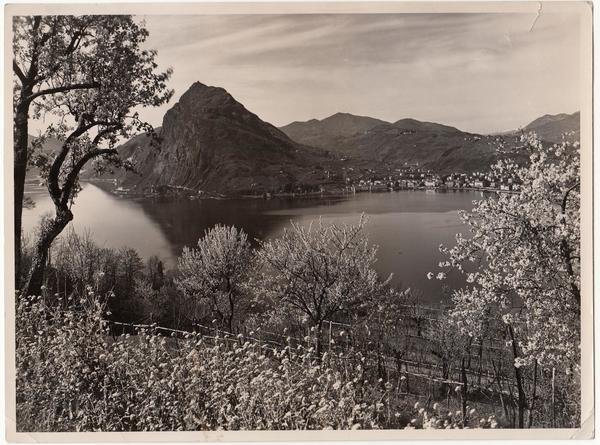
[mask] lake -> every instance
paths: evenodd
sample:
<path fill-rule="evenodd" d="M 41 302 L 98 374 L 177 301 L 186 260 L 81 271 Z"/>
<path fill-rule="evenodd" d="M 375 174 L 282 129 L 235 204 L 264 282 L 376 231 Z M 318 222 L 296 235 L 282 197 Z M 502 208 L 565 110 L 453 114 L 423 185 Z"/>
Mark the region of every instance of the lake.
<path fill-rule="evenodd" d="M 467 234 L 467 228 L 459 222 L 457 215 L 459 209 L 472 209 L 472 200 L 481 199 L 481 192 L 454 191 L 438 192 L 421 190 L 380 193 L 361 193 L 344 197 L 333 197 L 298 199 L 275 198 L 271 199 L 192 200 L 181 198 L 155 199 L 118 197 L 90 183 L 85 183 L 73 207 L 74 220 L 71 224 L 77 233 L 89 231 L 100 246 L 118 248 L 124 246 L 135 248 L 145 259 L 156 254 L 169 267 L 173 267 L 183 246 L 193 246 L 207 229 L 218 223 L 237 226 L 244 229 L 251 239 L 267 239 L 278 236 L 293 220 L 303 225 L 322 216 L 324 222 L 357 223 L 362 213 L 368 215 L 367 231 L 370 241 L 378 246 L 376 270 L 383 277 L 393 273 L 392 283 L 398 287 L 409 287 L 422 293 L 421 302 L 428 304 L 436 304 L 447 301 L 448 289 L 459 287 L 463 284 L 459 276 L 451 274 L 446 281 L 428 280 L 426 274 L 437 269 L 437 263 L 443 259 L 437 248 L 441 244 L 452 245 L 456 233 Z M 53 207 L 44 188 L 29 185 L 26 192 L 36 204 L 34 208 L 24 211 L 24 232 L 32 233 L 42 214 L 53 212 Z"/>

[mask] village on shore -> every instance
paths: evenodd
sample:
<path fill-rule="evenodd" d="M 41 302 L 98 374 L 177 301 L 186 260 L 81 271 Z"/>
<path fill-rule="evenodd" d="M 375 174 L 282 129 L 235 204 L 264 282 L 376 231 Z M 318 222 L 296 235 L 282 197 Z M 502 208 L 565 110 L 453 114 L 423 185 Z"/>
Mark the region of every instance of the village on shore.
<path fill-rule="evenodd" d="M 366 169 L 359 173 L 355 173 L 353 168 L 344 169 L 342 173 L 325 171 L 326 180 L 323 184 L 308 186 L 300 184 L 289 185 L 270 192 L 264 192 L 242 195 L 242 197 L 252 198 L 293 197 L 348 194 L 366 192 L 380 192 L 406 190 L 430 190 L 435 191 L 468 190 L 510 193 L 519 192 L 520 184 L 510 177 L 500 177 L 492 172 L 482 172 L 441 174 L 413 165 L 407 165 L 384 174 L 371 169 Z M 120 186 L 118 179 L 91 179 L 90 182 L 108 184 L 110 191 L 121 196 L 149 197 L 168 196 L 186 196 L 192 199 L 205 198 L 227 198 L 225 194 L 203 191 L 198 191 L 188 187 L 169 185 L 152 186 L 142 194 L 137 190 Z"/>
<path fill-rule="evenodd" d="M 510 192 L 519 190 L 520 186 L 513 178 L 502 178 L 490 172 L 454 173 L 443 175 L 411 165 L 395 169 L 393 173 L 387 176 L 374 176 L 370 178 L 361 178 L 356 181 L 351 181 L 348 177 L 346 180 L 350 188 L 356 191 L 379 191 L 408 189 L 459 190 L 468 189 Z"/>

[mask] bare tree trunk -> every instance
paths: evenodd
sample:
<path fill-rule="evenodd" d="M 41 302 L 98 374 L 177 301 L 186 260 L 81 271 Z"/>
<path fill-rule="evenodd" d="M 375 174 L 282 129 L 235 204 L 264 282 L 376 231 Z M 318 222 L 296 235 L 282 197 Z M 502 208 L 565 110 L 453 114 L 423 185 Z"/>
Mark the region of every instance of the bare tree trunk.
<path fill-rule="evenodd" d="M 21 244 L 22 230 L 22 216 L 25 180 L 28 160 L 28 107 L 21 104 L 15 109 L 14 124 L 14 228 L 15 258 L 15 289 L 20 289 L 21 285 L 21 268 L 22 248 Z"/>
<path fill-rule="evenodd" d="M 556 423 L 556 419 L 555 400 L 555 369 L 553 366 L 552 370 L 551 385 L 551 395 L 552 417 L 552 428 L 554 428 Z"/>
<path fill-rule="evenodd" d="M 463 429 L 466 425 L 467 409 L 468 387 L 467 388 L 468 382 L 467 377 L 465 360 L 464 356 L 461 360 L 461 378 L 462 382 L 461 393 L 462 415 L 462 423 Z"/>
<path fill-rule="evenodd" d="M 567 272 L 570 278 L 571 291 L 579 306 L 581 302 L 580 290 L 576 283 L 576 281 L 579 277 L 575 275 L 572 262 L 573 258 L 571 256 L 572 250 L 564 237 L 560 244 L 561 253 L 563 257 Z M 566 191 L 563 197 L 561 208 L 561 212 L 563 216 L 563 221 L 565 221 L 566 215 L 565 217 L 569 194 L 574 190 L 580 186 L 578 182 Z"/>
<path fill-rule="evenodd" d="M 481 386 L 482 374 L 483 368 L 482 364 L 483 356 L 483 342 L 484 340 L 482 336 L 479 340 L 480 341 L 478 355 L 478 385 Z"/>
<path fill-rule="evenodd" d="M 524 390 L 523 381 L 523 377 L 521 368 L 517 366 L 514 366 L 515 378 L 517 384 L 518 396 L 518 428 L 525 428 L 525 423 L 524 419 L 525 417 L 525 413 L 528 404 L 526 394 Z M 509 335 L 510 335 L 512 344 L 513 358 L 516 359 L 519 357 L 518 349 L 514 333 L 512 326 L 508 326 Z"/>
<path fill-rule="evenodd" d="M 41 291 L 41 287 L 43 283 L 45 269 L 48 255 L 48 251 L 52 243 L 73 218 L 72 212 L 67 208 L 57 208 L 55 217 L 41 228 L 41 232 L 36 242 L 34 257 L 27 281 L 23 289 L 23 295 L 39 295 Z"/>
<path fill-rule="evenodd" d="M 225 290 L 227 293 L 228 302 L 229 306 L 229 313 L 227 316 L 227 326 L 229 333 L 234 334 L 233 325 L 235 313 L 235 298 L 232 291 L 231 278 L 227 275 L 225 283 Z"/>
<path fill-rule="evenodd" d="M 235 334 L 233 326 L 234 324 L 235 307 L 235 303 L 233 298 L 231 294 L 229 296 L 230 312 L 228 318 L 228 328 L 230 333 Z"/>
<path fill-rule="evenodd" d="M 499 393 L 500 400 L 503 410 L 505 416 L 508 421 L 509 415 L 508 409 L 504 400 L 503 393 L 502 381 L 500 376 L 502 363 L 502 358 L 500 357 L 498 361 L 498 369 L 494 362 L 493 358 L 490 360 L 494 371 L 495 380 L 497 384 Z"/>
<path fill-rule="evenodd" d="M 321 358 L 323 346 L 322 345 L 322 337 L 321 339 L 322 334 L 322 330 L 323 320 L 320 320 L 317 325 L 316 328 L 316 351 L 317 357 Z"/>
<path fill-rule="evenodd" d="M 537 360 L 534 365 L 533 387 L 532 392 L 532 398 L 529 410 L 528 421 L 528 428 L 532 428 L 534 410 L 535 408 L 536 395 L 537 385 L 538 363 Z"/>
<path fill-rule="evenodd" d="M 451 385 L 447 382 L 450 378 L 450 364 L 447 356 L 443 356 L 442 361 L 442 377 L 443 381 L 441 389 L 442 393 L 448 393 L 451 389 Z"/>
<path fill-rule="evenodd" d="M 383 390 L 385 388 L 385 384 L 388 380 L 387 371 L 385 364 L 383 355 L 381 351 L 381 346 L 378 340 L 377 351 L 377 364 L 378 380 L 382 380 L 381 381 L 380 385 Z"/>

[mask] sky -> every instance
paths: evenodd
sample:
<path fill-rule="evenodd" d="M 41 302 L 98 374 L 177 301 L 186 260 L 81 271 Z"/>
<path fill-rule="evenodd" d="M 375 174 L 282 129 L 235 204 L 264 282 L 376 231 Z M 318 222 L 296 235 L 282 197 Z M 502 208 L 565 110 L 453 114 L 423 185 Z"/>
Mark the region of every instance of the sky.
<path fill-rule="evenodd" d="M 538 18 L 532 13 L 446 14 L 349 14 L 140 16 L 150 33 L 146 46 L 158 50 L 158 63 L 161 68 L 173 67 L 174 72 L 169 86 L 176 91 L 170 103 L 159 108 L 143 110 L 142 117 L 154 125 L 160 125 L 164 114 L 195 81 L 225 88 L 231 95 L 264 120 L 279 126 L 295 121 L 324 118 L 337 112 L 345 112 L 393 121 L 408 117 L 451 125 L 466 131 L 486 133 L 516 129 L 545 114 L 570 113 L 579 110 L 580 91 L 579 24 L 577 14 L 542 13 Z"/>

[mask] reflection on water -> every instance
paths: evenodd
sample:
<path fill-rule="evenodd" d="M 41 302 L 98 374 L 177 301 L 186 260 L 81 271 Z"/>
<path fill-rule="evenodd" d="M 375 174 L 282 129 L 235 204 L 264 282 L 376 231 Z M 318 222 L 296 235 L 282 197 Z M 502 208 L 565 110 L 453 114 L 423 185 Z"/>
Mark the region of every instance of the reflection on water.
<path fill-rule="evenodd" d="M 79 234 L 89 231 L 100 246 L 105 247 L 119 248 L 124 246 L 133 247 L 144 257 L 155 255 L 167 260 L 173 258 L 175 251 L 170 244 L 161 227 L 147 216 L 139 203 L 129 200 L 121 199 L 91 184 L 84 184 L 83 189 L 78 196 L 72 209 L 74 218 L 63 234 L 72 227 Z M 52 203 L 46 192 L 45 194 L 35 193 L 28 194 L 34 200 L 36 204 L 34 209 L 23 211 L 23 229 L 26 234 L 31 233 L 37 225 L 41 216 L 45 214 L 51 215 L 54 211 Z"/>
<path fill-rule="evenodd" d="M 442 258 L 438 250 L 439 244 L 452 244 L 456 233 L 467 230 L 457 220 L 457 209 L 471 209 L 473 199 L 480 199 L 479 194 L 469 192 L 428 193 L 423 191 L 403 191 L 387 193 L 364 193 L 341 198 L 212 200 L 165 199 L 161 200 L 141 199 L 137 200 L 118 197 L 102 190 L 93 184 L 85 184 L 73 208 L 75 219 L 71 224 L 77 232 L 90 231 L 99 245 L 116 248 L 127 246 L 135 248 L 144 258 L 156 254 L 171 268 L 175 263 L 175 259 L 185 245 L 194 245 L 205 230 L 218 223 L 242 227 L 252 239 L 265 239 L 279 235 L 292 220 L 305 225 L 315 218 L 322 217 L 325 222 L 356 223 L 363 212 L 368 215 L 367 231 L 372 242 L 379 246 L 377 268 L 382 277 L 393 273 L 393 283 L 422 291 L 424 303 L 437 303 L 445 299 L 440 281 L 426 279 L 427 272 L 434 270 Z M 42 214 L 52 212 L 52 206 L 48 196 L 29 187 L 28 193 L 36 203 L 36 208 L 24 211 L 24 231 L 31 232 Z M 457 276 L 451 276 L 443 284 L 451 288 L 461 285 Z"/>

